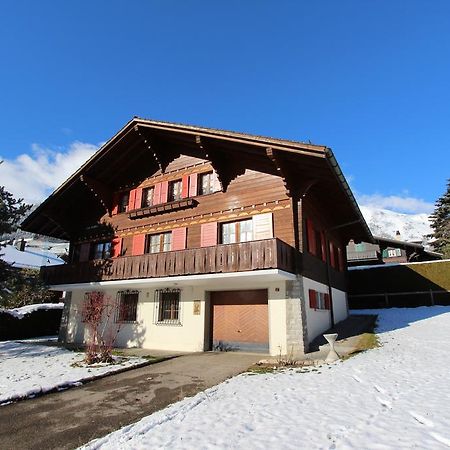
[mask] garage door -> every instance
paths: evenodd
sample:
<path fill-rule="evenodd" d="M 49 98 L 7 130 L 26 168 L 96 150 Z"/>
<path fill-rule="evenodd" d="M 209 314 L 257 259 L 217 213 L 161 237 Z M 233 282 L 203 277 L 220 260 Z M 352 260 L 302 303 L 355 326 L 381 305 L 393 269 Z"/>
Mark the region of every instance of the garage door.
<path fill-rule="evenodd" d="M 227 350 L 256 351 L 267 352 L 269 348 L 268 321 L 268 297 L 267 290 L 244 290 L 242 291 L 223 291 L 211 293 L 212 315 L 212 344 L 213 350 Z"/>

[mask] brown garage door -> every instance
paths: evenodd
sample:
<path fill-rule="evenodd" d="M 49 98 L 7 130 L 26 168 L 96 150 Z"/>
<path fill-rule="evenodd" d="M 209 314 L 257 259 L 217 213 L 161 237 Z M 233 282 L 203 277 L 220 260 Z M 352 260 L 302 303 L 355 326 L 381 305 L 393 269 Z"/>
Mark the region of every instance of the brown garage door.
<path fill-rule="evenodd" d="M 241 291 L 223 291 L 211 293 L 212 315 L 212 345 L 214 350 L 268 351 L 269 346 L 268 325 L 268 297 L 267 290 L 243 290 Z"/>

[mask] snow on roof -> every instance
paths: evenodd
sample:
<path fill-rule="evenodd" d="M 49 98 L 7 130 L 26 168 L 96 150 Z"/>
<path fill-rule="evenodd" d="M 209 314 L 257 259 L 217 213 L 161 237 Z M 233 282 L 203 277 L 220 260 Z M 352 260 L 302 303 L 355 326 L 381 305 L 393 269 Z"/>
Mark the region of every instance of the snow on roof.
<path fill-rule="evenodd" d="M 36 304 L 28 305 L 18 308 L 8 309 L 0 309 L 0 311 L 11 315 L 18 319 L 22 319 L 25 316 L 29 314 L 38 310 L 62 309 L 63 309 L 65 303 L 44 303 L 40 304 Z"/>
<path fill-rule="evenodd" d="M 31 251 L 25 247 L 25 251 L 20 251 L 12 245 L 8 245 L 0 248 L 0 258 L 4 261 L 13 266 L 19 268 L 33 268 L 37 269 L 43 266 L 48 266 L 64 264 L 63 260 L 52 253 L 48 251 Z"/>

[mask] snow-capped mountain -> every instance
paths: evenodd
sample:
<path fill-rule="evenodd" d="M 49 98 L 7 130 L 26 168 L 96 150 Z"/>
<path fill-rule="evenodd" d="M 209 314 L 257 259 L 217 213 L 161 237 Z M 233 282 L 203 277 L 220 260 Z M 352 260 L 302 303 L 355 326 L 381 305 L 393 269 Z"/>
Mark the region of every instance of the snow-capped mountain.
<path fill-rule="evenodd" d="M 430 234 L 432 230 L 430 226 L 429 217 L 427 214 L 404 214 L 384 209 L 381 209 L 370 206 L 360 206 L 361 211 L 373 235 L 388 238 L 395 238 L 398 230 L 400 233 L 400 239 L 406 241 L 429 241 L 425 236 Z"/>

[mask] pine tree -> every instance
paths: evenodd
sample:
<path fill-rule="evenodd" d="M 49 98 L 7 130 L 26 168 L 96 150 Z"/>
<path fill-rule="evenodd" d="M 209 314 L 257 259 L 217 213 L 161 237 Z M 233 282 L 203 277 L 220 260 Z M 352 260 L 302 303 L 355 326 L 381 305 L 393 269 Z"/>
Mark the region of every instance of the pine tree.
<path fill-rule="evenodd" d="M 443 254 L 443 258 L 450 258 L 450 178 L 447 182 L 447 190 L 436 202 L 435 210 L 430 217 L 431 221 L 431 226 L 434 231 L 431 236 L 434 238 L 433 246 L 436 251 Z"/>

